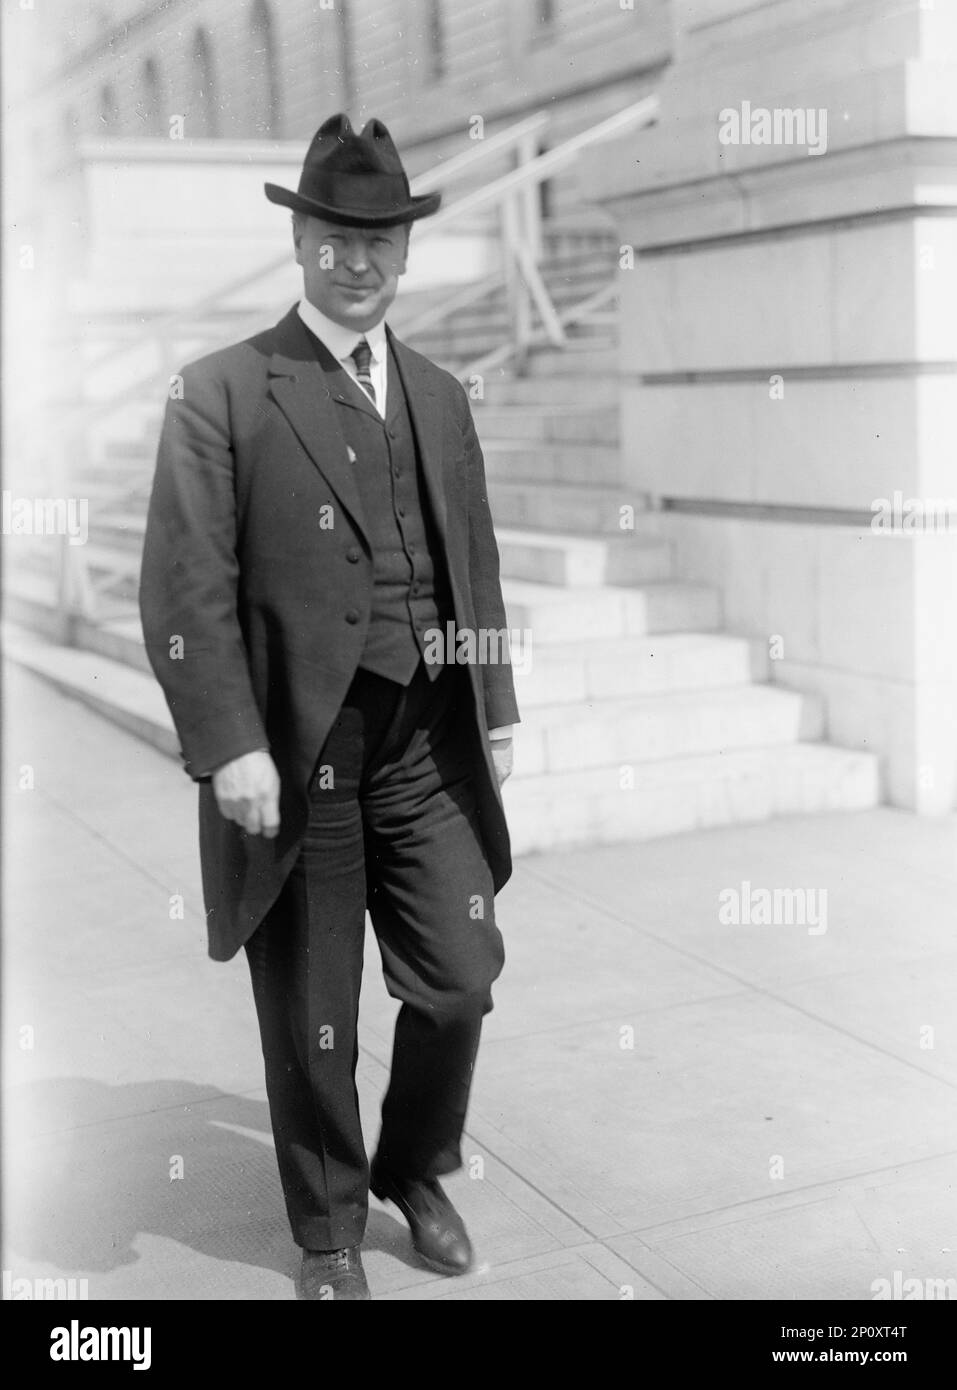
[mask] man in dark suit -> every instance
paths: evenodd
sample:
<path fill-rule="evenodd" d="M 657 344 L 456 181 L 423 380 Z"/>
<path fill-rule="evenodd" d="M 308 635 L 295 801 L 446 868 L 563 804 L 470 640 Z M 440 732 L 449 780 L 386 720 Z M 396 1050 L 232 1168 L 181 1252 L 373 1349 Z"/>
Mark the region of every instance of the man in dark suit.
<path fill-rule="evenodd" d="M 244 947 L 251 970 L 280 1175 L 294 1239 L 303 1249 L 300 1293 L 305 1298 L 369 1299 L 360 1253 L 370 1189 L 402 1210 L 421 1258 L 443 1273 L 462 1273 L 473 1265 L 469 1236 L 437 1178 L 461 1167 L 460 1141 L 481 1027 L 504 956 L 493 899 L 512 871 L 500 787 L 511 768 L 511 727 L 517 715 L 509 663 L 458 664 L 446 634 L 475 634 L 473 650 L 500 651 L 481 634 L 505 634 L 505 617 L 482 459 L 465 392 L 454 378 L 398 341 L 383 322 L 405 268 L 411 222 L 438 209 L 439 195 L 414 197 L 386 127 L 373 119 L 358 135 L 343 114 L 325 122 L 311 142 L 297 193 L 267 183 L 267 197 L 293 210 L 295 256 L 303 271 L 304 297 L 274 328 L 185 367 L 166 410 L 148 516 L 139 599 L 147 652 L 170 706 L 188 774 L 199 783 L 201 861 L 211 957 L 226 961 Z M 366 909 L 376 932 L 388 990 L 401 1003 L 377 1149 L 370 1172 L 357 1111 L 356 1028 Z"/>

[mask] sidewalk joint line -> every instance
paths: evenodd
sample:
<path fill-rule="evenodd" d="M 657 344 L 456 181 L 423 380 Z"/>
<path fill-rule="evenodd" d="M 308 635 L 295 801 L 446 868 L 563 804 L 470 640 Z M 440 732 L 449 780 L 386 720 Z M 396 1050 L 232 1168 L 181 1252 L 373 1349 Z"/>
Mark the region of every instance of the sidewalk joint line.
<path fill-rule="evenodd" d="M 957 1082 L 941 1076 L 908 1059 L 902 1058 L 877 1042 L 859 1036 L 850 1030 L 813 1012 L 808 1008 L 793 1002 L 763 985 L 746 980 L 727 967 L 713 962 L 686 947 L 675 944 L 674 940 L 628 921 L 614 910 L 590 897 L 587 893 L 566 884 L 565 889 L 572 898 L 609 919 L 699 965 L 717 972 L 738 983 L 744 990 L 784 1007 L 833 1032 L 869 1050 L 917 1073 L 926 1079 L 937 1082 L 952 1090 L 957 1090 Z M 543 884 L 548 881 L 541 875 L 535 875 Z M 694 1000 L 680 1007 L 695 1007 Z"/>

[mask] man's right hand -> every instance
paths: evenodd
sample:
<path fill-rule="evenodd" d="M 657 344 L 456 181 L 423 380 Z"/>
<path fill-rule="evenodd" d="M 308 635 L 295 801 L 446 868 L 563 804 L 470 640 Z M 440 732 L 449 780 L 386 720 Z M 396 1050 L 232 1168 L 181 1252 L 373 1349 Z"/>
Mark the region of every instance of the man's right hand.
<path fill-rule="evenodd" d="M 239 824 L 248 834 L 261 834 L 266 838 L 274 838 L 278 833 L 280 823 L 279 808 L 280 777 L 269 752 L 263 749 L 250 752 L 221 766 L 212 773 L 212 784 L 218 807 L 223 816 Z"/>

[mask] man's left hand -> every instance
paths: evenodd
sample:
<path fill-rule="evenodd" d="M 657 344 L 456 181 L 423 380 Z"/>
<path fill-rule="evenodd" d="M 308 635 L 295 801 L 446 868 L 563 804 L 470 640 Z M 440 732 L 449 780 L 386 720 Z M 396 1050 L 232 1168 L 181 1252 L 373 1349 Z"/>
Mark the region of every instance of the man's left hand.
<path fill-rule="evenodd" d="M 513 749 L 511 738 L 503 741 L 493 742 L 491 746 L 492 759 L 500 788 L 511 773 L 513 766 Z"/>

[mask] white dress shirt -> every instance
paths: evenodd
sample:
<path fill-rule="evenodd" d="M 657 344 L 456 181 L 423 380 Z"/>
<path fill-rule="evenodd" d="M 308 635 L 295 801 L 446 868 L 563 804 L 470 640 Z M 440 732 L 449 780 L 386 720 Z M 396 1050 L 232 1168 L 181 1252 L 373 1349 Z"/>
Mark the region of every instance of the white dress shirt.
<path fill-rule="evenodd" d="M 370 374 L 376 397 L 376 407 L 381 417 L 385 417 L 387 398 L 387 339 L 384 319 L 364 333 L 343 326 L 328 318 L 304 297 L 298 304 L 298 313 L 304 323 L 323 343 L 353 379 L 359 382 L 356 364 L 351 355 L 357 344 L 365 337 L 371 351 Z"/>

